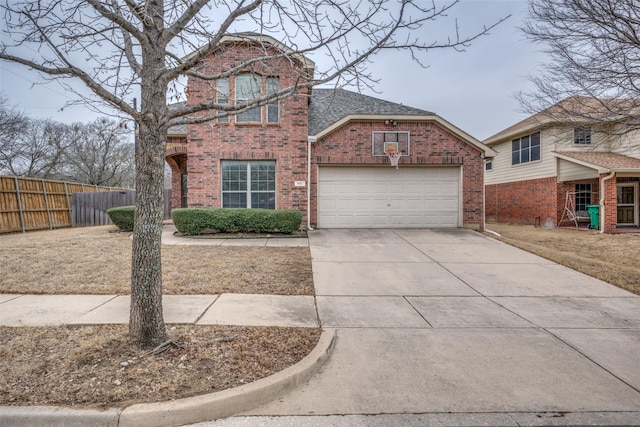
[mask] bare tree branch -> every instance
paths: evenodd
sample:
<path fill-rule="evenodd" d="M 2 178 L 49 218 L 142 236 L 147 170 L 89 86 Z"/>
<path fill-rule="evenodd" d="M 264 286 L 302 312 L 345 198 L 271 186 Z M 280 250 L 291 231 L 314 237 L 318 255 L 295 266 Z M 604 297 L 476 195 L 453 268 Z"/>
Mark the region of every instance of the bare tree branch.
<path fill-rule="evenodd" d="M 546 115 L 553 114 L 556 119 L 578 120 L 595 125 L 602 124 L 601 130 L 612 129 L 611 123 L 623 123 L 625 127 L 617 129 L 625 132 L 640 126 L 640 8 L 640 4 L 635 0 L 530 0 L 529 19 L 521 29 L 528 39 L 541 45 L 543 51 L 549 55 L 549 60 L 543 67 L 541 75 L 529 77 L 535 88 L 533 91 L 516 93 L 524 111 L 531 113 L 541 111 Z"/>
<path fill-rule="evenodd" d="M 476 38 L 486 34 L 503 20 L 465 36 L 455 24 L 448 36 L 441 28 L 432 32 L 423 31 L 433 22 L 452 13 L 459 0 L 442 3 L 423 0 L 194 0 L 190 2 L 170 0 L 95 0 L 65 2 L 58 0 L 0 0 L 7 24 L 0 46 L 0 59 L 15 62 L 37 70 L 50 79 L 74 78 L 83 82 L 93 93 L 89 107 L 96 108 L 95 98 L 133 118 L 138 126 L 138 149 L 135 156 L 137 197 L 132 258 L 130 336 L 142 346 L 153 347 L 167 339 L 162 314 L 162 293 L 160 239 L 162 228 L 162 189 L 167 131 L 171 125 L 203 122 L 240 113 L 301 92 L 323 83 L 331 83 L 337 87 L 348 85 L 361 89 L 375 85 L 375 79 L 366 68 L 375 54 L 388 50 L 406 50 L 413 59 L 420 62 L 424 54 L 434 49 L 463 50 Z M 184 80 L 203 84 L 214 93 L 217 80 L 237 73 L 269 68 L 270 61 L 290 62 L 292 73 L 282 87 L 251 99 L 224 104 L 212 99 L 196 103 L 177 103 L 170 108 L 166 101 L 184 101 L 186 95 L 179 89 Z M 250 45 L 257 52 L 252 59 L 235 61 L 213 71 L 206 64 L 222 49 L 234 48 L 229 40 Z M 140 95 L 140 110 L 130 107 L 131 97 Z"/>

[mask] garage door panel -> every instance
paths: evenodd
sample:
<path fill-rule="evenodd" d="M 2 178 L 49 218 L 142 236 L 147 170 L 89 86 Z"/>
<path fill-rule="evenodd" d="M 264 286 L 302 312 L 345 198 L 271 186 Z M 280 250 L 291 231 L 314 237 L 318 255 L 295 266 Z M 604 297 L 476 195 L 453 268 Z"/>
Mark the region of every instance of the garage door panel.
<path fill-rule="evenodd" d="M 458 227 L 460 201 L 459 192 L 460 168 L 453 167 L 402 168 L 398 170 L 392 168 L 358 167 L 320 167 L 319 172 L 318 199 L 318 226 L 330 228 L 346 228 L 441 227 Z"/>

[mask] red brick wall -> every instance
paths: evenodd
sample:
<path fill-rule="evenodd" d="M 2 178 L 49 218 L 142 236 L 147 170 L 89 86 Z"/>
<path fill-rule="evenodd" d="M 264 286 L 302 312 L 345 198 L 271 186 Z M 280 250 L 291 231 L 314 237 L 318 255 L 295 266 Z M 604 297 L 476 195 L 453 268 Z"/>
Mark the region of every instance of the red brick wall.
<path fill-rule="evenodd" d="M 605 181 L 604 196 L 604 233 L 616 232 L 617 216 L 617 184 L 616 175 L 614 177 Z M 609 174 L 601 174 L 600 179 L 605 178 Z M 600 213 L 602 216 L 602 211 Z"/>
<path fill-rule="evenodd" d="M 557 183 L 555 178 L 543 178 L 545 179 L 530 180 L 485 186 L 486 200 L 485 205 L 487 222 L 523 224 L 537 224 L 537 217 L 540 217 L 540 225 L 544 225 L 546 221 L 550 219 L 553 225 L 566 225 L 570 223 L 564 221 L 560 224 L 567 202 L 567 192 L 575 192 L 576 182 L 569 182 Z M 591 204 L 597 204 L 599 200 L 599 188 L 598 179 L 579 181 L 579 183 L 591 183 L 592 191 Z"/>
<path fill-rule="evenodd" d="M 485 208 L 488 222 L 512 223 L 517 224 L 536 224 L 538 216 L 542 225 L 549 219 L 556 225 L 564 207 L 564 198 L 567 190 L 574 189 L 573 185 L 562 186 L 557 184 L 555 177 L 521 181 L 516 182 L 490 185 L 486 185 Z"/>
<path fill-rule="evenodd" d="M 227 122 L 212 122 L 188 125 L 187 145 L 188 149 L 188 206 L 193 207 L 221 207 L 221 187 L 219 176 L 221 162 L 225 160 L 274 160 L 276 164 L 276 207 L 280 209 L 297 209 L 306 214 L 306 187 L 294 187 L 294 181 L 306 181 L 307 143 L 308 130 L 307 123 L 308 96 L 298 94 L 279 101 L 279 124 L 266 124 L 266 107 L 262 107 L 263 124 L 236 124 L 234 116 Z M 203 64 L 203 71 L 214 73 L 228 70 L 232 66 L 264 52 L 249 45 L 233 45 L 233 47 L 218 53 Z M 292 86 L 302 73 L 302 68 L 285 59 L 275 59 L 254 65 L 250 71 L 263 75 L 280 77 L 280 88 Z M 213 101 L 215 83 L 191 79 L 188 83 L 188 104 Z M 234 82 L 231 78 L 230 94 L 233 100 Z"/>
<path fill-rule="evenodd" d="M 463 226 L 484 229 L 483 202 L 483 182 L 484 166 L 480 150 L 466 143 L 433 122 L 397 122 L 396 126 L 390 127 L 381 120 L 376 122 L 350 122 L 315 143 L 312 152 L 312 178 L 311 221 L 314 225 L 317 220 L 317 165 L 383 165 L 390 168 L 387 156 L 372 156 L 372 131 L 410 131 L 410 156 L 402 157 L 400 161 L 400 167 L 422 165 L 443 165 L 462 166 L 463 170 L 462 210 Z"/>

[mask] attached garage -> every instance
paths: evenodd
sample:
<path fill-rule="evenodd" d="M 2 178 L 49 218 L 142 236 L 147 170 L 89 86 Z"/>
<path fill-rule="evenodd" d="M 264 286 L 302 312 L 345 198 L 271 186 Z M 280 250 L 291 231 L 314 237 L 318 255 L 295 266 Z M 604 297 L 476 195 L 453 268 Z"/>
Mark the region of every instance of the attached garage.
<path fill-rule="evenodd" d="M 401 167 L 397 169 L 388 166 L 380 167 L 358 167 L 320 166 L 318 172 L 318 226 L 325 228 L 430 228 L 462 226 L 460 219 L 461 167 L 434 166 L 430 167 Z"/>

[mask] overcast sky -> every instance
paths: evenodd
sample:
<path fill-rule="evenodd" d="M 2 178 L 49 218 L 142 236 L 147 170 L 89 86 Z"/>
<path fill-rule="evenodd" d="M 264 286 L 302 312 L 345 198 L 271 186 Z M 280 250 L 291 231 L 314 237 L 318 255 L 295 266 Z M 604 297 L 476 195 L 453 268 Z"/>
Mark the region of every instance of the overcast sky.
<path fill-rule="evenodd" d="M 545 60 L 538 47 L 527 42 L 517 28 L 526 16 L 527 0 L 462 0 L 461 4 L 451 11 L 450 18 L 456 17 L 462 35 L 479 31 L 484 24 L 489 25 L 510 14 L 511 18 L 501 24 L 488 35 L 477 40 L 465 52 L 445 51 L 433 51 L 426 56 L 426 64 L 430 66 L 426 69 L 411 61 L 408 53 L 385 53 L 374 58 L 370 68 L 375 78 L 381 79 L 374 92 L 366 90 L 365 94 L 434 112 L 481 141 L 526 117 L 512 94 L 529 86 L 526 76 L 535 73 L 539 64 Z M 89 121 L 97 117 L 85 108 L 78 106 L 59 111 L 71 97 L 55 82 L 44 85 L 33 84 L 42 81 L 38 74 L 17 65 L 1 61 L 0 66 L 0 90 L 10 103 L 33 117 L 45 117 L 64 122 Z M 453 21 L 423 28 L 427 39 L 430 31 L 454 30 Z"/>

